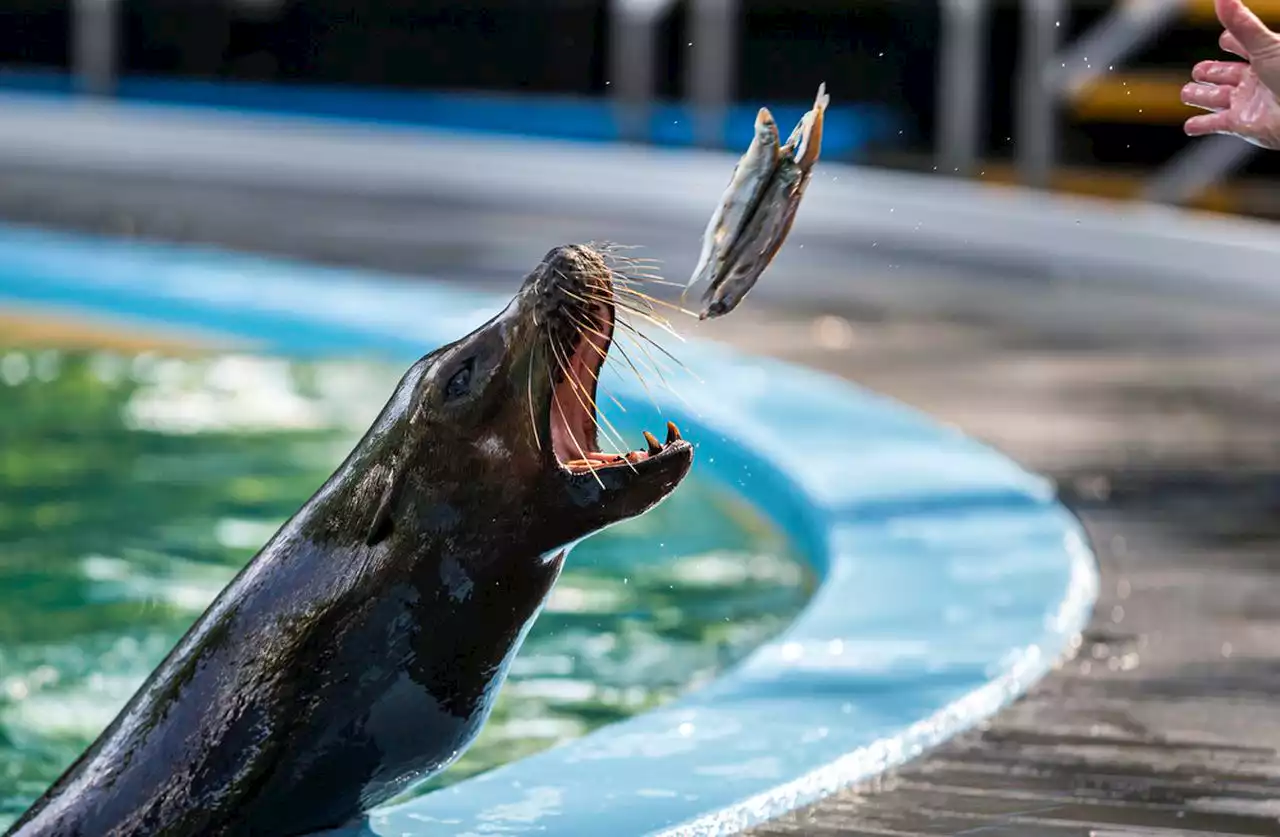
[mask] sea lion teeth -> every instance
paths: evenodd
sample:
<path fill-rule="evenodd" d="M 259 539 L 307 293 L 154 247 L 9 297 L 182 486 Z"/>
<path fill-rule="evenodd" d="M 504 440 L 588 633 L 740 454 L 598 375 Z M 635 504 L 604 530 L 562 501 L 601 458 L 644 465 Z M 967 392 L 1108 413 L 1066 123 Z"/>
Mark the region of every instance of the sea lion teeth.
<path fill-rule="evenodd" d="M 648 455 L 655 455 L 662 452 L 662 446 L 654 436 L 648 431 L 644 431 L 644 437 L 648 446 Z"/>
<path fill-rule="evenodd" d="M 666 444 L 670 444 L 675 441 L 681 440 L 681 436 L 679 430 L 673 422 L 668 421 L 667 426 L 667 433 Z"/>

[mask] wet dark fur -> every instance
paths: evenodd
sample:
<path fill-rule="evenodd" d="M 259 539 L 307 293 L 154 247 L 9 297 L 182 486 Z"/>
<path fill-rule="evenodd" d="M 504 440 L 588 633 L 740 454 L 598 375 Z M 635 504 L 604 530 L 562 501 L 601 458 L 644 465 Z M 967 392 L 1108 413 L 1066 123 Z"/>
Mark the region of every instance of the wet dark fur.
<path fill-rule="evenodd" d="M 691 448 L 681 441 L 640 469 L 615 468 L 592 475 L 571 475 L 556 465 L 549 441 L 550 386 L 555 367 L 546 342 L 553 332 L 571 349 L 579 337 L 568 315 L 583 306 L 564 291 L 602 282 L 600 256 L 589 248 L 565 247 L 551 251 L 505 311 L 472 334 L 414 363 L 376 423 L 341 467 L 228 586 L 95 743 L 12 828 L 9 835 L 186 837 L 190 835 L 297 835 L 345 823 L 451 763 L 473 740 L 485 720 L 514 653 L 558 575 L 567 545 L 607 525 L 639 514 L 669 495 L 691 466 Z M 494 438 L 510 456 L 493 457 Z"/>

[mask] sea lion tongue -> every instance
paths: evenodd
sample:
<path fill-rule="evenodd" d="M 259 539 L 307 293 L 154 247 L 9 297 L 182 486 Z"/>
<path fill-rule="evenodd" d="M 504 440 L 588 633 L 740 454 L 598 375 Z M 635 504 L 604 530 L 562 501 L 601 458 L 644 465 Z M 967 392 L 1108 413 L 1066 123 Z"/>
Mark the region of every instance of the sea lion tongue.
<path fill-rule="evenodd" d="M 600 453 L 596 438 L 596 379 L 612 342 L 616 311 L 612 273 L 598 250 L 568 245 L 550 251 L 503 312 L 467 336 L 426 356 L 411 367 L 374 425 L 325 485 L 295 514 L 223 591 L 88 751 L 15 823 L 9 835 L 300 835 L 341 825 L 450 765 L 478 734 L 525 633 L 558 575 L 567 545 L 614 522 L 639 514 L 668 496 L 692 466 L 692 448 L 670 424 L 665 443 L 646 433 L 646 449 L 619 456 Z"/>

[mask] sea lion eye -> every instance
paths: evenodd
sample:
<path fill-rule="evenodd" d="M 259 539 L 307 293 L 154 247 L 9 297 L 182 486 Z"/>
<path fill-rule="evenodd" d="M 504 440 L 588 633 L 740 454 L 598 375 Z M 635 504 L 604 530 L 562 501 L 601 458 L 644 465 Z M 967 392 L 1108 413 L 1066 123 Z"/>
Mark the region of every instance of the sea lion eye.
<path fill-rule="evenodd" d="M 469 391 L 474 365 L 474 358 L 468 358 L 462 366 L 452 377 L 447 384 L 445 392 L 445 401 L 451 401 L 466 395 Z"/>

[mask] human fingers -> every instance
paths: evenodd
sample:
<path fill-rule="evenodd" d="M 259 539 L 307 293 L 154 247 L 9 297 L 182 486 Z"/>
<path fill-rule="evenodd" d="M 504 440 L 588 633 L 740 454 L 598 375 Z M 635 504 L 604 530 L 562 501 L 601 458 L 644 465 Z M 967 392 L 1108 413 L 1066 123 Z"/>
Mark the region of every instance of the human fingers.
<path fill-rule="evenodd" d="M 1215 10 L 1220 21 L 1224 27 L 1249 54 L 1254 55 L 1266 52 L 1274 52 L 1280 42 L 1280 35 L 1270 30 L 1242 0 L 1215 0 Z"/>
<path fill-rule="evenodd" d="M 1232 87 L 1192 82 L 1185 85 L 1181 92 L 1181 100 L 1183 104 L 1208 110 L 1221 110 L 1230 107 Z"/>
<path fill-rule="evenodd" d="M 1184 132 L 1189 136 L 1203 136 L 1212 134 L 1233 132 L 1233 121 L 1229 111 L 1221 111 L 1214 113 L 1194 116 L 1184 121 Z"/>
<path fill-rule="evenodd" d="M 1241 83 L 1248 65 L 1242 62 L 1228 61 L 1210 61 L 1198 62 L 1192 69 L 1192 79 L 1197 82 L 1225 85 L 1237 85 Z"/>
<path fill-rule="evenodd" d="M 1228 31 L 1224 31 L 1219 38 L 1219 45 L 1221 49 L 1225 51 L 1246 59 L 1250 57 L 1248 52 L 1236 37 Z"/>

